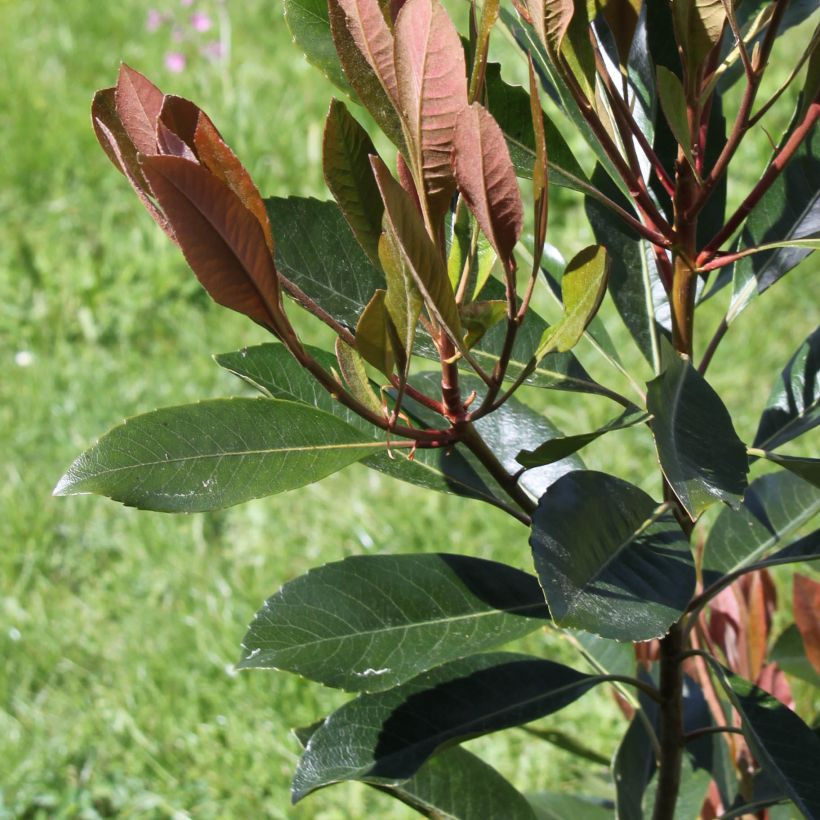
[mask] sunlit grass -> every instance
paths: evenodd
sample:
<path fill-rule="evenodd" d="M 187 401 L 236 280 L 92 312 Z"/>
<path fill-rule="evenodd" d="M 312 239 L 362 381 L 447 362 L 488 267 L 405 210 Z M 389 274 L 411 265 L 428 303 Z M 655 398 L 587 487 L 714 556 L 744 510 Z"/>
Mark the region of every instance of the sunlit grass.
<path fill-rule="evenodd" d="M 286 580 L 321 562 L 364 551 L 454 550 L 528 566 L 526 531 L 500 513 L 472 502 L 428 494 L 357 467 L 300 491 L 211 515 L 174 517 L 136 512 L 97 498 L 52 499 L 49 491 L 72 458 L 119 419 L 160 406 L 245 390 L 212 362 L 209 355 L 265 340 L 257 326 L 208 302 L 179 256 L 151 222 L 94 142 L 87 115 L 93 90 L 113 83 L 120 58 L 147 72 L 168 90 L 198 99 L 268 194 L 324 195 L 319 160 L 322 117 L 333 91 L 291 45 L 277 3 L 249 2 L 232 8 L 232 58 L 227 64 L 197 63 L 179 76 L 162 69 L 165 41 L 144 31 L 145 3 L 0 2 L 0 119 L 6 147 L 0 169 L 0 284 L 0 443 L 5 454 L 0 481 L 0 815 L 55 816 L 336 817 L 401 816 L 387 798 L 354 784 L 328 790 L 291 810 L 286 789 L 299 749 L 288 728 L 311 722 L 345 698 L 282 673 L 233 673 L 240 638 L 255 609 Z M 737 417 L 740 434 L 748 439 L 775 373 L 817 320 L 796 276 L 749 310 L 726 341 L 740 356 L 716 361 L 711 375 Z M 555 788 L 602 793 L 605 777 L 550 746 L 533 746 L 514 733 L 473 743 L 521 788 Z M 598 692 L 545 724 L 577 733 L 609 755 L 623 725 L 607 694 Z M 654 489 L 652 448 L 635 430 L 589 448 L 588 462 Z M 609 414 L 607 405 L 533 391 L 529 398 L 567 430 L 577 431 Z M 556 193 L 551 240 L 573 253 L 580 205 L 571 197 Z M 549 635 L 528 639 L 528 649 L 570 661 L 569 650 Z M 720 317 L 717 303 L 702 323 L 707 333 Z M 623 331 L 611 321 L 612 336 L 628 350 Z"/>

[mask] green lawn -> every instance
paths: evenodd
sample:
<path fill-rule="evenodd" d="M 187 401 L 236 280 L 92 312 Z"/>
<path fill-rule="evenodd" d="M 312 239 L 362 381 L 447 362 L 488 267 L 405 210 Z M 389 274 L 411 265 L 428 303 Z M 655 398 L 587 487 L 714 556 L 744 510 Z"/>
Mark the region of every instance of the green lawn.
<path fill-rule="evenodd" d="M 526 531 L 501 513 L 469 501 L 429 495 L 356 466 L 315 486 L 216 514 L 174 517 L 138 512 L 95 497 L 52 499 L 50 490 L 73 457 L 124 416 L 199 398 L 243 393 L 245 389 L 210 361 L 210 354 L 262 342 L 264 333 L 249 321 L 214 306 L 95 144 L 87 111 L 94 89 L 113 83 L 121 59 L 148 73 L 164 88 L 194 98 L 208 111 L 266 193 L 325 196 L 320 171 L 321 124 L 332 90 L 291 45 L 278 2 L 231 4 L 231 59 L 218 65 L 201 59 L 177 76 L 162 67 L 167 37 L 144 31 L 147 3 L 38 0 L 0 0 L 0 121 L 5 144 L 0 169 L 0 446 L 3 452 L 0 498 L 0 817 L 279 817 L 338 818 L 405 815 L 383 796 L 358 785 L 336 786 L 290 809 L 287 787 L 299 748 L 287 729 L 314 721 L 344 698 L 286 674 L 233 671 L 244 629 L 256 610 L 283 582 L 316 564 L 363 551 L 454 550 L 528 566 Z M 749 439 L 775 373 L 817 321 L 816 304 L 800 295 L 809 271 L 806 265 L 739 321 L 727 341 L 739 358 L 714 362 L 714 383 L 736 415 L 739 434 Z M 527 746 L 521 733 L 473 741 L 472 745 L 521 787 L 607 793 L 607 771 L 590 769 L 551 745 Z M 606 755 L 624 726 L 608 695 L 600 691 L 542 725 L 575 732 Z M 645 437 L 629 431 L 589 450 L 588 462 L 655 490 L 654 460 Z M 531 395 L 559 426 L 576 431 L 611 412 L 604 402 L 582 405 L 576 396 Z M 569 256 L 585 241 L 576 200 L 557 191 L 552 209 L 552 239 Z M 575 662 L 562 640 L 546 633 L 527 640 L 529 650 Z M 703 322 L 705 333 L 720 317 L 717 303 Z M 747 158 L 753 165 L 765 150 L 765 138 Z M 621 343 L 624 334 L 613 321 L 610 332 Z M 322 332 L 306 325 L 309 338 Z"/>

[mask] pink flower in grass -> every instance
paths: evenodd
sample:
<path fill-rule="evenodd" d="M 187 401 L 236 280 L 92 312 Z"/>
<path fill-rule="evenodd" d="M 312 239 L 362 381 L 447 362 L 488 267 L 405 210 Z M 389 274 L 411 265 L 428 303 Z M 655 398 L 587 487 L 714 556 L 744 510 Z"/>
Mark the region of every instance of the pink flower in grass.
<path fill-rule="evenodd" d="M 202 33 L 210 30 L 212 26 L 212 22 L 210 18 L 206 13 L 200 12 L 196 12 L 191 16 L 190 21 L 191 25 L 195 31 Z"/>
<path fill-rule="evenodd" d="M 158 30 L 165 21 L 165 15 L 158 10 L 153 8 L 148 10 L 145 27 L 148 32 L 154 32 Z"/>
<path fill-rule="evenodd" d="M 224 57 L 224 49 L 222 43 L 219 41 L 213 41 L 205 44 L 201 49 L 202 55 L 211 60 L 218 61 Z"/>
<path fill-rule="evenodd" d="M 185 70 L 187 60 L 184 54 L 177 52 L 171 52 L 165 55 L 165 65 L 167 69 L 173 73 L 180 73 Z"/>

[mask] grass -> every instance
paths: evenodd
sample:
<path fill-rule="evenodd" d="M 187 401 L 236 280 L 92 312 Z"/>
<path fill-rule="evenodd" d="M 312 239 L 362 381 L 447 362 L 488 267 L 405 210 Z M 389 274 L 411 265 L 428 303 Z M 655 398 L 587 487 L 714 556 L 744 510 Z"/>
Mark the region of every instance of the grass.
<path fill-rule="evenodd" d="M 231 17 L 231 60 L 216 66 L 201 60 L 182 76 L 161 70 L 166 41 L 144 31 L 145 4 L 0 0 L 4 24 L 0 29 L 0 120 L 7 147 L 0 172 L 0 352 L 0 445 L 5 453 L 0 493 L 0 817 L 341 817 L 406 816 L 383 796 L 354 783 L 334 788 L 291 809 L 286 788 L 299 750 L 288 728 L 311 722 L 345 698 L 285 674 L 233 672 L 243 630 L 262 601 L 288 579 L 316 564 L 364 551 L 454 550 L 528 566 L 525 532 L 497 511 L 450 497 L 429 495 L 357 467 L 303 490 L 210 515 L 174 517 L 136 512 L 97 498 L 51 499 L 51 488 L 74 456 L 119 419 L 160 406 L 244 391 L 208 355 L 265 340 L 258 327 L 209 303 L 176 252 L 150 221 L 94 142 L 86 113 L 94 89 L 113 83 L 119 58 L 149 73 L 165 88 L 201 101 L 267 194 L 324 195 L 320 171 L 321 121 L 332 91 L 291 45 L 277 3 L 249 2 Z M 773 377 L 816 322 L 816 306 L 801 296 L 796 274 L 740 320 L 727 341 L 740 356 L 716 361 L 711 374 L 748 440 Z M 527 744 L 518 732 L 471 743 L 520 787 L 606 793 L 606 777 L 552 746 Z M 607 755 L 624 725 L 604 692 L 591 695 L 542 725 L 574 732 Z M 588 462 L 655 489 L 654 462 L 646 439 L 631 430 L 589 450 Z M 550 394 L 552 419 L 566 429 L 579 430 L 610 413 L 608 406 Z M 583 241 L 575 199 L 556 191 L 551 227 L 569 256 Z M 555 636 L 538 635 L 525 644 L 531 651 L 572 661 L 569 651 Z M 719 317 L 717 304 L 703 325 L 713 327 Z"/>

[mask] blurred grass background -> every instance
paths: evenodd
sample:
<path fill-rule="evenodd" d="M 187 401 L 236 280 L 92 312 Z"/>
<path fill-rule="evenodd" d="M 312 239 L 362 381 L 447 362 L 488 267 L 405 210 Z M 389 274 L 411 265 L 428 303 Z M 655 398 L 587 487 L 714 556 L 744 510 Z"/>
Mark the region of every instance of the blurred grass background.
<path fill-rule="evenodd" d="M 257 326 L 212 304 L 95 143 L 87 114 L 94 89 L 113 84 L 120 59 L 145 72 L 164 88 L 201 102 L 266 193 L 326 196 L 320 170 L 321 126 L 332 89 L 291 44 L 278 2 L 226 3 L 221 21 L 205 0 L 187 11 L 176 2 L 153 6 L 179 14 L 207 7 L 231 52 L 219 63 L 190 54 L 186 71 L 172 75 L 162 62 L 170 45 L 167 30 L 147 32 L 148 2 L 0 0 L 0 126 L 5 139 L 0 169 L 0 445 L 3 452 L 0 496 L 0 817 L 274 817 L 337 818 L 410 815 L 384 796 L 352 783 L 326 790 L 292 809 L 287 787 L 299 750 L 288 729 L 314 720 L 346 698 L 286 674 L 233 671 L 245 627 L 266 596 L 310 566 L 364 551 L 453 550 L 528 566 L 526 531 L 499 512 L 474 502 L 425 493 L 357 467 L 303 490 L 215 514 L 177 517 L 140 513 L 94 497 L 51 499 L 50 490 L 74 456 L 124 417 L 163 405 L 244 392 L 209 356 L 266 340 Z M 809 272 L 806 265 L 737 321 L 710 373 L 735 416 L 739 434 L 749 440 L 772 382 L 783 363 L 817 322 L 816 303 L 804 296 Z M 608 775 L 551 746 L 527 744 L 518 732 L 470 743 L 520 787 L 606 794 Z M 576 734 L 609 756 L 624 726 L 607 693 L 597 692 L 540 725 Z M 647 437 L 632 429 L 589 448 L 586 461 L 655 490 L 655 462 Z M 529 395 L 563 429 L 579 431 L 612 413 L 606 403 L 544 393 Z M 576 197 L 555 190 L 551 208 L 551 240 L 569 257 L 589 239 Z M 769 148 L 760 133 L 744 149 L 734 200 L 753 182 Z M 526 642 L 531 651 L 576 662 L 559 638 L 545 633 Z M 637 363 L 613 312 L 605 309 L 608 327 L 629 361 Z M 721 297 L 704 312 L 702 334 L 710 334 L 726 301 Z M 797 48 L 792 42 L 777 54 L 784 77 Z M 788 103 L 773 115 L 773 134 L 791 114 Z"/>

